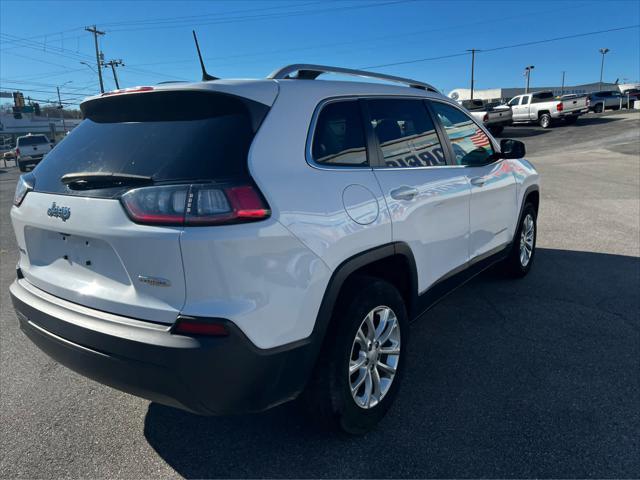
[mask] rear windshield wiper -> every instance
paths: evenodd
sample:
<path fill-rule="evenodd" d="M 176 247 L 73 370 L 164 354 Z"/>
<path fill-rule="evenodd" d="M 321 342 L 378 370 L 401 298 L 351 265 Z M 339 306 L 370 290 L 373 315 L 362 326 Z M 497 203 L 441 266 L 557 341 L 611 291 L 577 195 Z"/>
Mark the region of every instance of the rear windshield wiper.
<path fill-rule="evenodd" d="M 105 172 L 80 172 L 76 173 L 71 173 L 63 175 L 60 180 L 71 189 L 76 190 L 85 190 L 92 189 L 109 188 L 121 186 L 148 185 L 154 183 L 152 177 L 139 175 L 121 173 Z"/>

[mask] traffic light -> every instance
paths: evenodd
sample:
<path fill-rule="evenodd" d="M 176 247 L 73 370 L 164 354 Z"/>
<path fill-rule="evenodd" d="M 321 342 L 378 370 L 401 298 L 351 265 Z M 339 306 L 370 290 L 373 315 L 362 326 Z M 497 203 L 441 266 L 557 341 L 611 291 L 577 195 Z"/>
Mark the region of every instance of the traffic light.
<path fill-rule="evenodd" d="M 14 102 L 15 107 L 21 108 L 25 106 L 24 97 L 23 93 L 21 92 L 13 92 L 13 96 Z"/>

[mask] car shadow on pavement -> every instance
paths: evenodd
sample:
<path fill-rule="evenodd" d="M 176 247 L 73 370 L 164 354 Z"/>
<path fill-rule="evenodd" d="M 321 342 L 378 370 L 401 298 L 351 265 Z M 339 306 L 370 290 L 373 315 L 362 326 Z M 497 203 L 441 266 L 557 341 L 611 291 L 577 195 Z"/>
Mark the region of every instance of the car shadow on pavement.
<path fill-rule="evenodd" d="M 503 138 L 519 138 L 532 137 L 544 134 L 550 131 L 547 129 L 542 129 L 541 127 L 527 126 L 509 126 L 511 127 L 506 127 L 500 135 L 496 137 Z"/>
<path fill-rule="evenodd" d="M 347 477 L 632 477 L 640 471 L 640 458 L 637 454 L 637 433 L 640 429 L 639 323 L 640 299 L 640 259 L 636 257 L 538 248 L 536 262 L 530 275 L 523 280 L 508 280 L 492 269 L 452 294 L 412 325 L 410 350 L 402 389 L 392 409 L 376 430 L 364 437 L 349 437 L 321 431 L 311 426 L 294 401 L 261 414 L 224 417 L 201 417 L 156 404 L 149 405 L 143 433 L 153 449 L 181 475 L 188 478 Z"/>
<path fill-rule="evenodd" d="M 573 126 L 579 127 L 582 126 L 604 124 L 619 121 L 623 119 L 623 117 L 615 116 L 581 116 Z"/>

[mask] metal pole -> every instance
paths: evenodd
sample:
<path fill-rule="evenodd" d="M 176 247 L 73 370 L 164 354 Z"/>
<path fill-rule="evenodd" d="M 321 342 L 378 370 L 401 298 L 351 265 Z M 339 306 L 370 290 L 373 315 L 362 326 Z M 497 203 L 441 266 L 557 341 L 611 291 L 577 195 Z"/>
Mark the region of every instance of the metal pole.
<path fill-rule="evenodd" d="M 103 66 L 110 66 L 112 70 L 113 75 L 115 84 L 117 89 L 120 89 L 118 78 L 116 72 L 115 67 L 120 66 L 124 66 L 124 62 L 120 59 L 118 60 L 110 60 L 109 62 L 105 62 Z"/>
<path fill-rule="evenodd" d="M 66 132 L 66 123 L 64 118 L 63 107 L 61 100 L 59 88 L 60 87 L 56 86 L 59 102 L 60 115 L 61 117 L 63 128 L 63 136 Z"/>
<path fill-rule="evenodd" d="M 97 67 L 99 79 L 101 93 L 104 93 L 104 85 L 102 76 L 101 67 L 102 62 L 101 62 L 98 44 L 98 35 L 104 35 L 106 32 L 98 31 L 97 29 L 95 24 L 91 27 L 86 27 L 85 30 L 91 32 L 94 36 L 94 40 L 96 57 Z"/>
<path fill-rule="evenodd" d="M 526 83 L 525 94 L 528 94 L 529 89 L 530 77 L 531 71 L 528 67 L 526 70 Z"/>
<path fill-rule="evenodd" d="M 470 99 L 473 100 L 474 98 L 474 73 L 475 55 L 476 49 L 471 49 L 472 58 L 471 65 L 471 82 L 470 95 Z"/>
<path fill-rule="evenodd" d="M 599 90 L 602 91 L 603 76 L 604 62 L 605 54 L 609 52 L 609 48 L 602 48 L 599 50 L 602 55 L 601 65 L 600 78 L 599 86 Z"/>
<path fill-rule="evenodd" d="M 565 71 L 562 71 L 562 78 L 561 95 L 565 94 L 564 93 L 565 75 Z"/>

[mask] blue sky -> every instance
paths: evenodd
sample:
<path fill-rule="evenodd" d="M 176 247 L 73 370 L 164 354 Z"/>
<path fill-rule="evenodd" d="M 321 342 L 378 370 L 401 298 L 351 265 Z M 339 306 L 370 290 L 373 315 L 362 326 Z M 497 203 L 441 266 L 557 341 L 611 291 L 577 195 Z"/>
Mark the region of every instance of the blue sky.
<path fill-rule="evenodd" d="M 170 1 L 111 2 L 17 1 L 0 1 L 0 86 L 2 90 L 22 89 L 29 96 L 42 100 L 53 99 L 56 85 L 62 85 L 63 99 L 73 103 L 98 89 L 97 75 L 80 61 L 86 61 L 96 68 L 93 38 L 83 27 L 94 24 L 107 33 L 99 40 L 106 59 L 123 59 L 126 66 L 118 69 L 121 86 L 152 84 L 169 79 L 198 79 L 200 74 L 190 30 L 196 28 L 209 72 L 215 75 L 230 78 L 261 77 L 285 63 L 319 63 L 359 68 L 444 56 L 449 58 L 444 58 L 371 69 L 426 81 L 445 91 L 469 85 L 470 57 L 465 51 L 471 48 L 483 50 L 640 24 L 640 1 L 490 1 L 328 0 L 266 1 L 259 0 L 182 2 Z M 640 28 L 634 28 L 513 48 L 481 52 L 476 55 L 476 88 L 523 86 L 523 67 L 533 64 L 532 86 L 558 86 L 564 69 L 567 85 L 599 81 L 600 47 L 610 48 L 605 65 L 605 81 L 640 81 Z M 103 70 L 107 90 L 114 88 L 111 71 Z"/>

